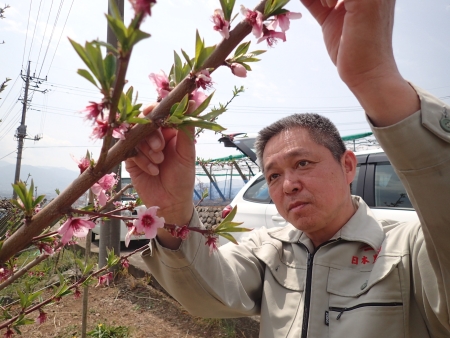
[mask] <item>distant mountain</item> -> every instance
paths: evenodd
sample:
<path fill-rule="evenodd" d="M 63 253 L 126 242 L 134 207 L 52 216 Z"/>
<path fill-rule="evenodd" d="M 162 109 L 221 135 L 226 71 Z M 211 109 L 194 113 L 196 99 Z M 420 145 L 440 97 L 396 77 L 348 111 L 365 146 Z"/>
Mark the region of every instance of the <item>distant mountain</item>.
<path fill-rule="evenodd" d="M 29 173 L 31 175 L 27 182 L 30 183 L 32 178 L 34 180 L 35 188 L 37 185 L 37 191 L 38 195 L 46 195 L 48 201 L 57 196 L 55 189 L 62 191 L 80 174 L 76 171 L 74 171 L 63 168 L 55 167 L 41 167 L 26 165 L 22 165 L 20 177 L 22 181 L 26 180 Z M 15 164 L 10 164 L 0 160 L 0 197 L 12 198 L 12 188 L 11 183 L 13 182 L 15 173 Z"/>

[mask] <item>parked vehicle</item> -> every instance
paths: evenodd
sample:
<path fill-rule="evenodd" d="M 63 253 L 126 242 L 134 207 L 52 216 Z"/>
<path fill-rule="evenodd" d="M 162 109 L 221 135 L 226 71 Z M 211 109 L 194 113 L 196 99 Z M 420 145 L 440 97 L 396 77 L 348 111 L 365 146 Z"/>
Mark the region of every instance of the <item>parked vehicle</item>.
<path fill-rule="evenodd" d="M 351 186 L 352 194 L 361 196 L 371 209 L 377 219 L 388 219 L 400 221 L 418 220 L 418 216 L 414 209 L 400 180 L 382 149 L 378 149 L 355 153 L 358 161 L 355 178 Z M 263 227 L 269 228 L 283 226 L 289 223 L 279 214 L 269 195 L 267 183 L 261 171 L 247 183 L 235 197 L 230 205 L 224 208 L 223 217 L 237 204 L 238 208 L 235 220 L 239 222 L 244 222 L 245 227 L 256 229 Z M 243 240 L 250 233 L 237 233 L 235 237 L 239 240 Z M 247 136 L 246 140 L 247 148 L 252 149 L 248 145 L 255 140 Z M 229 139 L 228 147 L 236 141 Z M 226 240 L 221 238 L 219 243 L 224 244 Z M 237 144 L 241 143 L 239 139 Z"/>

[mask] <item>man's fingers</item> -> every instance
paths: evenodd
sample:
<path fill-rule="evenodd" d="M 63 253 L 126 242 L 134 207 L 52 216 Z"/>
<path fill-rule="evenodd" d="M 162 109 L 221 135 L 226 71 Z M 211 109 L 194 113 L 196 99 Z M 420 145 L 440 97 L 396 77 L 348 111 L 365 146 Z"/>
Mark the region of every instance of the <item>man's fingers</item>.
<path fill-rule="evenodd" d="M 153 152 L 162 152 L 165 146 L 165 139 L 161 131 L 161 129 L 158 129 L 150 134 L 150 135 L 146 137 L 144 141 Z"/>
<path fill-rule="evenodd" d="M 154 103 L 151 103 L 144 108 L 143 112 L 144 116 L 146 116 L 159 104 L 156 102 L 152 102 Z"/>
<path fill-rule="evenodd" d="M 130 164 L 127 164 L 126 168 L 130 173 L 131 174 L 132 171 L 138 172 L 136 171 L 142 171 L 150 175 L 155 176 L 159 174 L 159 169 L 158 165 L 152 162 L 147 155 L 143 153 L 137 147 L 138 151 L 138 155 L 130 159 L 129 158 Z"/>
<path fill-rule="evenodd" d="M 328 7 L 327 0 L 300 0 L 303 5 L 309 10 L 313 17 L 317 20 L 320 25 L 324 24 L 323 23 L 330 13 L 334 8 L 334 6 L 330 7 Z M 329 1 L 331 2 L 335 2 L 336 5 L 338 1 L 334 0 Z"/>

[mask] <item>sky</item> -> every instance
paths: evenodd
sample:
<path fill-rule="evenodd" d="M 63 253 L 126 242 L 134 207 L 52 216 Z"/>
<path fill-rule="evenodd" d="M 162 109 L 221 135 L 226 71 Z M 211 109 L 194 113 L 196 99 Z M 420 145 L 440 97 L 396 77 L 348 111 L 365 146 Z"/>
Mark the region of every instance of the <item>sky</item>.
<path fill-rule="evenodd" d="M 89 149 L 96 157 L 102 143 L 89 138 L 93 127 L 82 118 L 81 112 L 90 101 L 98 101 L 101 97 L 95 87 L 76 73 L 78 68 L 85 68 L 68 41 L 67 36 L 80 43 L 96 39 L 106 40 L 106 20 L 103 13 L 107 11 L 107 0 L 15 0 L 5 12 L 5 17 L 0 23 L 0 62 L 0 82 L 8 77 L 12 79 L 0 97 L 0 160 L 15 164 L 17 143 L 13 138 L 20 121 L 23 106 L 18 99 L 23 97 L 24 83 L 19 73 L 26 73 L 27 63 L 31 60 L 31 73 L 46 80 L 37 88 L 47 93 L 34 92 L 26 116 L 27 131 L 30 138 L 38 134 L 43 137 L 38 141 L 26 140 L 22 163 L 37 166 L 53 166 L 76 170 L 76 165 L 69 154 L 80 157 Z M 335 123 L 343 136 L 369 131 L 363 111 L 357 101 L 340 79 L 326 52 L 320 27 L 299 2 L 293 0 L 286 6 L 290 11 L 303 13 L 303 19 L 292 21 L 286 42 L 280 42 L 273 48 L 268 48 L 265 42 L 258 45 L 253 37 L 250 49 L 267 49 L 260 62 L 252 65 L 253 71 L 245 78 L 234 77 L 228 69 L 218 69 L 213 75 L 215 94 L 212 105 L 228 101 L 234 86 L 244 86 L 245 92 L 233 101 L 229 109 L 218 121 L 229 133 L 238 132 L 254 133 L 275 120 L 294 113 L 309 112 L 323 113 Z M 403 77 L 450 103 L 450 0 L 397 0 L 394 33 L 394 52 Z M 211 16 L 215 8 L 220 8 L 219 0 L 158 0 L 152 11 L 152 16 L 145 21 L 141 28 L 153 36 L 136 45 L 127 77 L 128 83 L 138 89 L 140 101 L 145 104 L 156 100 L 156 91 L 148 77 L 150 73 L 163 70 L 168 74 L 173 60 L 173 50 L 184 49 L 188 54 L 193 55 L 196 28 L 209 46 L 218 43 L 222 37 L 212 29 Z M 225 148 L 217 141 L 221 135 L 206 131 L 197 142 L 197 155 L 205 159 L 237 154 L 236 150 Z M 125 0 L 125 23 L 129 22 L 132 14 L 131 5 Z M 258 1 L 236 1 L 235 14 L 241 4 L 253 8 Z"/>

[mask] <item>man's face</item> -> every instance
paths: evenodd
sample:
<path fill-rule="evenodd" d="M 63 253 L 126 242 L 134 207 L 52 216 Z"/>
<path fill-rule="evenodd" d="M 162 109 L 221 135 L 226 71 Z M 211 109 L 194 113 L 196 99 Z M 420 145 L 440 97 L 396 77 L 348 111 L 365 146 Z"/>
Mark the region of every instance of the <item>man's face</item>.
<path fill-rule="evenodd" d="M 265 176 L 268 183 L 270 195 L 276 206 L 278 211 L 284 218 L 298 229 L 303 231 L 312 239 L 333 236 L 348 220 L 354 212 L 351 201 L 349 185 L 353 179 L 355 173 L 356 159 L 352 152 L 347 151 L 339 162 L 333 157 L 329 149 L 314 142 L 310 136 L 308 131 L 300 127 L 296 127 L 282 132 L 269 140 L 266 145 L 263 155 L 263 161 Z"/>

